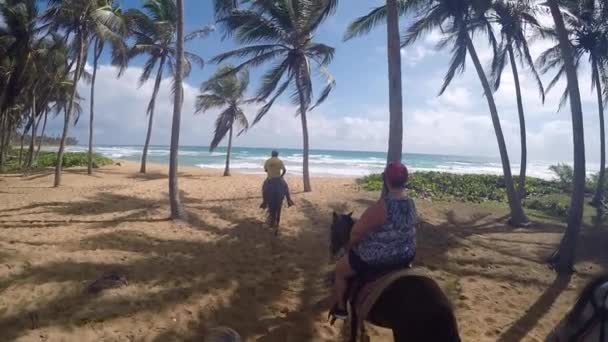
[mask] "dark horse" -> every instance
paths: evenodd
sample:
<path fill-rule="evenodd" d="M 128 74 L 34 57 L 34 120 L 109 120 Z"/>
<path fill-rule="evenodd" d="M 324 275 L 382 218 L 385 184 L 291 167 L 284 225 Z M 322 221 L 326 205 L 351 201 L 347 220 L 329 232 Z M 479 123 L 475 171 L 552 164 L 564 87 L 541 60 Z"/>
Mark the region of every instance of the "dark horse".
<path fill-rule="evenodd" d="M 278 228 L 280 223 L 282 207 L 283 207 L 283 202 L 286 194 L 284 182 L 282 178 L 269 178 L 267 182 L 264 192 L 265 201 L 267 204 L 267 221 L 270 226 L 275 229 L 275 235 L 278 234 Z"/>
<path fill-rule="evenodd" d="M 583 290 L 572 310 L 557 326 L 547 338 L 546 342 L 604 342 L 608 341 L 608 273 L 591 281 Z"/>
<path fill-rule="evenodd" d="M 421 275 L 407 275 L 399 278 L 393 282 L 383 291 L 366 316 L 361 319 L 382 327 L 392 329 L 394 341 L 400 342 L 411 341 L 440 342 L 460 342 L 456 319 L 450 301 L 435 281 L 428 277 Z M 352 228 L 355 222 L 350 215 L 339 215 L 334 213 L 331 231 L 330 254 L 335 257 L 348 241 Z M 357 338 L 358 327 L 357 310 L 351 313 L 351 332 L 350 341 L 354 342 Z M 352 307 L 356 307 L 356 301 L 351 294 L 348 299 Z"/>

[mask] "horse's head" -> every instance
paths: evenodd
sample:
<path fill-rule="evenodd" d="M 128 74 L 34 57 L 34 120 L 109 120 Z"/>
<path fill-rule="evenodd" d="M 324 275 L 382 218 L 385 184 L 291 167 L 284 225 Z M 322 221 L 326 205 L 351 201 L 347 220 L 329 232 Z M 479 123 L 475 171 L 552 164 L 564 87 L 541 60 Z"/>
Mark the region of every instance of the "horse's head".
<path fill-rule="evenodd" d="M 588 284 L 582 292 L 577 302 L 571 311 L 556 327 L 546 339 L 547 342 L 578 341 L 600 341 L 600 328 L 608 323 L 601 313 L 608 310 L 608 275 L 597 278 Z"/>
<path fill-rule="evenodd" d="M 353 226 L 355 222 L 352 217 L 353 213 L 345 214 L 338 214 L 334 211 L 330 234 L 331 238 L 330 243 L 330 256 L 335 257 L 338 252 L 347 244 L 350 238 L 350 234 Z"/>

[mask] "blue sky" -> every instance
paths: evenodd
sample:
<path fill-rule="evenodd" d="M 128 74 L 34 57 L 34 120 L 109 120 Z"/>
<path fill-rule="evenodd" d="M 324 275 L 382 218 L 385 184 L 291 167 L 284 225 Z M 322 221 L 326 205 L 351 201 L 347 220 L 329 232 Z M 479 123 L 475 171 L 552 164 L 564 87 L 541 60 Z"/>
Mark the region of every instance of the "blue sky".
<path fill-rule="evenodd" d="M 336 14 L 325 22 L 315 36 L 315 40 L 336 47 L 336 56 L 329 69 L 337 80 L 337 88 L 323 105 L 309 114 L 312 149 L 386 150 L 388 131 L 388 92 L 385 26 L 379 27 L 365 37 L 343 42 L 342 37 L 349 22 L 378 5 L 383 1 L 350 1 L 342 0 Z M 469 155 L 498 156 L 496 140 L 479 81 L 469 60 L 465 73 L 457 78 L 442 97 L 436 97 L 450 58 L 447 52 L 435 51 L 434 46 L 441 36 L 434 31 L 414 46 L 402 50 L 404 110 L 404 148 L 405 152 Z M 144 112 L 152 90 L 151 81 L 138 89 L 137 82 L 141 69 L 140 61 L 134 62 L 121 79 L 115 79 L 115 69 L 104 60 L 99 70 L 96 100 L 96 144 L 143 144 L 147 120 Z M 571 125 L 568 111 L 556 113 L 561 85 L 549 96 L 545 105 L 540 102 L 534 83 L 525 72 L 521 75 L 527 118 L 530 160 L 571 161 Z M 299 119 L 295 117 L 295 108 L 287 98 L 279 101 L 262 122 L 236 141 L 238 146 L 275 147 L 301 147 L 301 131 Z M 182 137 L 181 142 L 186 145 L 207 145 L 211 138 L 216 112 L 194 115 L 194 100 L 201 82 L 217 69 L 217 65 L 207 64 L 203 70 L 194 70 L 186 82 Z M 496 96 L 504 131 L 512 161 L 519 158 L 519 132 L 513 82 L 510 69 L 506 67 L 502 85 Z M 583 94 L 589 161 L 599 160 L 596 105 L 590 87 L 588 71 L 584 67 L 581 71 L 581 90 Z M 153 135 L 153 144 L 165 145 L 169 143 L 171 107 L 170 81 L 165 79 L 161 88 Z M 210 1 L 185 0 L 186 31 L 214 23 Z M 217 54 L 236 47 L 231 41 L 222 41 L 220 32 L 215 32 L 210 37 L 190 43 L 187 48 L 208 60 Z M 71 134 L 83 142 L 87 141 L 88 99 L 82 102 L 85 110 L 77 127 L 71 129 Z M 475 40 L 480 57 L 486 66 L 490 63 L 490 51 L 481 38 Z M 535 57 L 553 43 L 540 41 L 531 48 Z M 122 7 L 137 7 L 142 3 L 137 0 L 121 0 Z M 264 68 L 252 72 L 252 92 Z M 51 125 L 51 134 L 57 134 L 62 121 L 56 118 Z M 251 119 L 255 114 L 257 107 L 251 106 L 244 108 Z M 89 86 L 82 84 L 79 91 L 87 98 Z M 406 27 L 408 21 L 402 17 L 401 27 Z M 318 82 L 317 92 L 323 85 Z"/>

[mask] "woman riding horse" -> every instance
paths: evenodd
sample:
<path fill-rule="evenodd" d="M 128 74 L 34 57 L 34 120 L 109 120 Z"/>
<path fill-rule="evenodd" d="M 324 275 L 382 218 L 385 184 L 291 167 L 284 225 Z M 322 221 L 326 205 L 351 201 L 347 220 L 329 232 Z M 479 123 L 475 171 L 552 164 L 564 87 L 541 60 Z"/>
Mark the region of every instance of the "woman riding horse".
<path fill-rule="evenodd" d="M 380 200 L 367 209 L 353 227 L 349 243 L 346 248 L 347 253 L 337 262 L 336 267 L 334 287 L 335 303 L 331 310 L 330 315 L 337 319 L 346 319 L 348 315 L 346 308 L 346 293 L 349 279 L 355 276 L 362 276 L 380 273 L 403 268 L 408 268 L 415 256 L 416 249 L 415 232 L 415 227 L 417 215 L 414 201 L 408 197 L 405 189 L 408 179 L 408 171 L 405 165 L 398 162 L 390 162 L 387 166 L 383 175 L 384 184 L 388 193 Z"/>

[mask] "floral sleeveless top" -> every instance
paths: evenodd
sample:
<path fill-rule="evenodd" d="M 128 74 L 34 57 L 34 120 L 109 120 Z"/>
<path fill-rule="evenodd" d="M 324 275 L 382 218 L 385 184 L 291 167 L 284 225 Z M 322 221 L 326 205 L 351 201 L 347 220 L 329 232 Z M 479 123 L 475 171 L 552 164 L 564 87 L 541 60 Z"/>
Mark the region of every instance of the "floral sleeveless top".
<path fill-rule="evenodd" d="M 416 231 L 415 227 L 417 219 L 415 204 L 413 200 L 409 198 L 403 198 L 395 199 L 385 198 L 386 221 L 382 226 L 374 230 L 364 237 L 359 244 L 354 247 L 354 252 L 364 261 L 372 265 L 377 264 L 389 264 L 405 262 L 413 259 L 416 249 Z"/>

